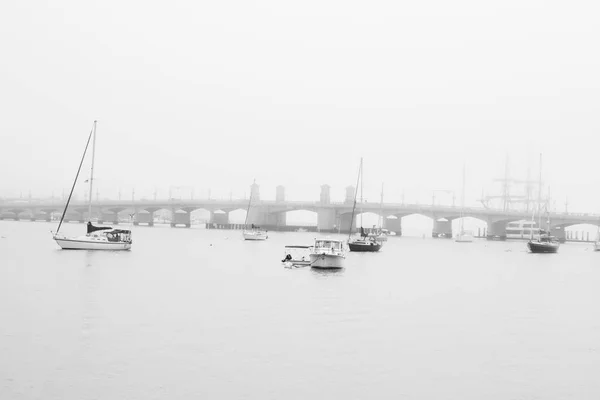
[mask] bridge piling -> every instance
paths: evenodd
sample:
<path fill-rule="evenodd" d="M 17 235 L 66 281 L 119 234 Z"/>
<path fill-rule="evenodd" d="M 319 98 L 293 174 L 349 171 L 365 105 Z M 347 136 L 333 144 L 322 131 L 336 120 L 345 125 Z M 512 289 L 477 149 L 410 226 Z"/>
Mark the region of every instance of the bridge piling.
<path fill-rule="evenodd" d="M 439 220 L 434 220 L 434 224 L 432 234 L 432 238 L 452 238 L 452 221 L 445 219 L 437 219 Z"/>
<path fill-rule="evenodd" d="M 397 219 L 391 218 L 384 218 L 384 225 L 383 227 L 391 232 L 395 232 L 397 237 L 398 236 L 402 236 L 402 218 L 400 217 L 395 218 Z"/>
<path fill-rule="evenodd" d="M 506 233 L 506 229 L 507 221 L 495 221 L 490 217 L 487 222 L 487 232 L 486 236 L 487 240 L 498 240 L 503 241 L 507 239 Z"/>

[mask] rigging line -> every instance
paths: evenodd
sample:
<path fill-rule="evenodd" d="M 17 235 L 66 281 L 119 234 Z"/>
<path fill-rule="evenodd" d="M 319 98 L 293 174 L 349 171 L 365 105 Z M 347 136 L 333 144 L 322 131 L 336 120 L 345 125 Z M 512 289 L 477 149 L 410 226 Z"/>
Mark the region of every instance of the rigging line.
<path fill-rule="evenodd" d="M 254 188 L 255 183 L 255 179 L 254 178 L 253 183 L 251 186 L 250 195 L 247 210 L 247 212 L 244 224 L 244 229 L 247 229 L 247 223 L 249 215 L 250 208 L 252 199 L 252 196 Z"/>
<path fill-rule="evenodd" d="M 358 177 L 357 176 L 357 181 L 355 189 L 355 193 L 353 206 L 351 219 L 350 224 L 348 241 L 351 239 L 354 217 L 356 205 L 356 200 L 358 192 L 359 179 L 361 175 L 362 171 L 362 157 L 361 159 Z"/>
<path fill-rule="evenodd" d="M 81 159 L 79 167 L 68 198 L 60 220 L 58 228 L 56 232 L 57 235 L 59 231 L 63 222 L 69 204 L 80 173 L 85 157 L 94 129 L 92 128 L 87 141 L 84 152 Z"/>

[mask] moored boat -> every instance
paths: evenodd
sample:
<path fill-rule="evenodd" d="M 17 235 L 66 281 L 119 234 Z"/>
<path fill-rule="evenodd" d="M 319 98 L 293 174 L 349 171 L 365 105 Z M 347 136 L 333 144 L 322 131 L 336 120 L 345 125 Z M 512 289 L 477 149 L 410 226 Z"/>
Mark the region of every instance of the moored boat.
<path fill-rule="evenodd" d="M 243 232 L 243 236 L 245 240 L 264 240 L 268 239 L 268 235 L 267 231 L 262 229 L 259 227 L 252 225 L 251 229 L 247 230 L 245 229 Z"/>
<path fill-rule="evenodd" d="M 281 262 L 287 266 L 306 266 L 310 265 L 310 257 L 312 246 L 296 245 L 289 245 L 285 247 L 285 255 Z"/>
<path fill-rule="evenodd" d="M 315 239 L 314 245 L 309 256 L 310 256 L 310 266 L 314 268 L 320 268 L 325 269 L 329 268 L 334 269 L 344 268 L 345 253 L 343 241 L 334 239 L 325 238 L 323 239 Z"/>
<path fill-rule="evenodd" d="M 547 232 L 542 229 L 541 216 L 541 201 L 542 179 L 542 157 L 540 153 L 540 160 L 539 167 L 540 171 L 539 175 L 538 204 L 537 210 L 539 219 L 538 223 L 539 229 L 537 238 L 533 238 L 533 233 L 532 231 L 530 239 L 526 245 L 531 253 L 557 253 L 560 244 L 556 237 L 550 235 L 551 226 L 548 211 L 546 208 L 547 215 L 547 219 L 546 223 L 547 227 Z"/>
<path fill-rule="evenodd" d="M 250 195 L 244 225 L 243 236 L 244 240 L 255 241 L 263 241 L 268 239 L 268 234 L 266 230 L 262 229 L 254 224 L 251 224 L 251 226 L 248 230 L 247 226 L 248 220 L 250 216 L 250 212 L 251 208 L 253 195 L 255 190 L 256 184 L 255 179 L 251 187 Z"/>
<path fill-rule="evenodd" d="M 360 236 L 355 237 L 351 237 L 351 234 L 354 221 L 354 216 L 358 192 L 359 183 L 360 181 L 361 193 L 361 212 L 363 199 L 362 197 L 363 189 L 362 191 L 363 182 L 362 178 L 363 170 L 363 161 L 361 157 L 359 171 L 357 179 L 357 185 L 355 191 L 354 201 L 350 225 L 350 231 L 348 241 L 348 247 L 351 252 L 378 252 L 381 248 L 384 240 L 378 241 L 376 235 L 371 236 L 363 229 L 362 218 L 363 214 L 361 213 Z"/>
<path fill-rule="evenodd" d="M 88 222 L 88 234 L 84 236 L 70 237 L 56 234 L 54 238 L 57 243 L 62 249 L 73 250 L 129 250 L 132 244 L 131 235 L 131 231 L 122 229 L 114 229 L 110 227 L 97 227 Z"/>
<path fill-rule="evenodd" d="M 88 138 L 80 164 L 70 193 L 59 223 L 56 233 L 53 233 L 53 238 L 62 249 L 75 250 L 130 250 L 132 245 L 131 230 L 115 229 L 111 227 L 104 227 L 94 226 L 91 221 L 92 199 L 94 175 L 95 152 L 96 136 L 96 121 L 94 121 L 93 127 Z M 67 236 L 58 234 L 63 222 L 86 155 L 89 144 L 93 137 L 91 168 L 89 182 L 88 219 L 86 235 L 80 236 Z"/>
<path fill-rule="evenodd" d="M 366 238 L 356 239 L 348 242 L 348 246 L 351 252 L 376 252 L 380 250 L 382 245 L 374 238 L 370 237 L 364 237 Z"/>
<path fill-rule="evenodd" d="M 536 239 L 532 239 L 528 241 L 527 246 L 530 252 L 535 253 L 557 253 L 559 246 L 559 241 L 554 237 L 547 234 L 542 234 Z"/>

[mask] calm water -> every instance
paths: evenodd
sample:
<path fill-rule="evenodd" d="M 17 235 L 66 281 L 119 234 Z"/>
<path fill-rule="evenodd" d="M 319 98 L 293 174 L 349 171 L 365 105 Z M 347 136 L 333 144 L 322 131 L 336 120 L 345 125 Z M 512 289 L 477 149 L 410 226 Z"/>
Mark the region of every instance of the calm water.
<path fill-rule="evenodd" d="M 465 245 L 442 239 L 391 238 L 380 254 L 348 254 L 344 271 L 334 272 L 283 268 L 280 263 L 285 244 L 311 244 L 313 233 L 272 233 L 267 242 L 245 242 L 238 231 L 208 231 L 199 229 L 135 228 L 132 252 L 60 251 L 48 233 L 56 225 L 25 222 L 0 222 L 0 292 L 0 399 L 14 399 L 320 399 L 600 399 L 600 253 L 591 252 L 591 244 L 565 244 L 557 255 L 526 254 L 524 242 L 477 242 Z M 81 232 L 84 226 L 70 223 L 66 231 Z"/>

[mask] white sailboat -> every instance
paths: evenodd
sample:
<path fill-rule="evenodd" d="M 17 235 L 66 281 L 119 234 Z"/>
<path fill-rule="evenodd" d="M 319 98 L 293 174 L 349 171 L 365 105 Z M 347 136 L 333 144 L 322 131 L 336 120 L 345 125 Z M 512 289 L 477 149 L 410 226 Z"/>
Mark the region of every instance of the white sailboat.
<path fill-rule="evenodd" d="M 384 185 L 382 181 L 380 200 L 380 207 L 378 221 L 378 227 L 374 226 L 371 232 L 367 235 L 375 238 L 375 240 L 383 246 L 388 239 L 389 230 L 384 229 L 385 221 L 383 210 L 383 205 Z"/>
<path fill-rule="evenodd" d="M 96 127 L 97 121 L 94 121 L 93 127 L 88 138 L 82 158 L 70 193 L 59 223 L 56 233 L 53 233 L 53 237 L 56 242 L 62 249 L 83 250 L 129 250 L 132 244 L 131 231 L 122 229 L 116 229 L 106 226 L 94 226 L 91 221 L 92 198 L 93 190 L 96 134 Z M 66 213 L 84 161 L 90 141 L 93 136 L 91 171 L 90 170 L 89 186 L 88 215 L 87 231 L 86 235 L 72 237 L 59 234 Z"/>
<path fill-rule="evenodd" d="M 459 232 L 455 239 L 456 242 L 466 243 L 473 242 L 474 238 L 473 232 L 469 230 L 464 230 L 464 219 L 465 197 L 466 175 L 466 169 L 463 164 L 463 178 L 462 191 L 461 206 L 460 217 Z"/>
<path fill-rule="evenodd" d="M 253 186 L 250 192 L 250 196 L 245 220 L 244 225 L 243 236 L 244 240 L 261 241 L 266 240 L 268 237 L 267 231 L 253 224 L 252 223 L 249 230 L 247 224 L 250 213 L 250 210 L 252 202 L 253 190 Z"/>

